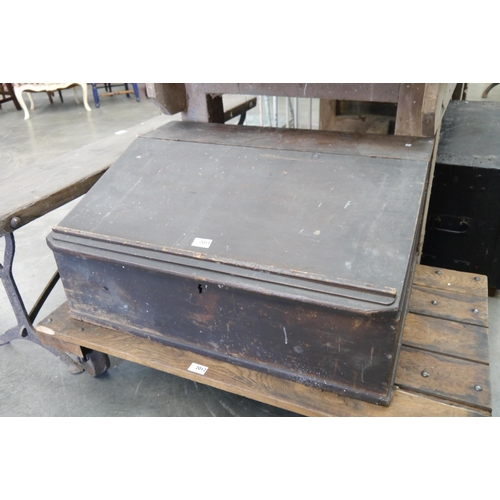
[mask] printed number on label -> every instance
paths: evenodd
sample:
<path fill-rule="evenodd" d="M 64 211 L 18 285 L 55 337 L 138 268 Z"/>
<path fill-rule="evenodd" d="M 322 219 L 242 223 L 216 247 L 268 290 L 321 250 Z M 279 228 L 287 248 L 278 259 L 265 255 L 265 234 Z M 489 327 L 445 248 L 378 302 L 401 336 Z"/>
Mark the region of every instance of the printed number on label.
<path fill-rule="evenodd" d="M 192 363 L 188 369 L 188 371 L 189 371 L 200 374 L 200 375 L 204 375 L 208 369 L 208 367 L 201 365 L 200 365 L 196 363 Z"/>
<path fill-rule="evenodd" d="M 194 246 L 204 248 L 209 248 L 213 240 L 209 239 L 199 238 L 195 238 L 191 246 Z"/>

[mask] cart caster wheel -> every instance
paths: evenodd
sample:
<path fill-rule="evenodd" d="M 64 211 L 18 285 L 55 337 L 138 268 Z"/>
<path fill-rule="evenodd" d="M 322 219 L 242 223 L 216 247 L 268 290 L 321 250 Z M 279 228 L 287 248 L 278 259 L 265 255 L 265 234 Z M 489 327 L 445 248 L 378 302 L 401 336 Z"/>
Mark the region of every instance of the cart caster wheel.
<path fill-rule="evenodd" d="M 90 351 L 86 353 L 84 358 L 80 360 L 86 372 L 87 371 L 91 376 L 96 377 L 106 372 L 110 365 L 110 360 L 108 355 L 104 353 L 97 351 L 90 350 Z"/>

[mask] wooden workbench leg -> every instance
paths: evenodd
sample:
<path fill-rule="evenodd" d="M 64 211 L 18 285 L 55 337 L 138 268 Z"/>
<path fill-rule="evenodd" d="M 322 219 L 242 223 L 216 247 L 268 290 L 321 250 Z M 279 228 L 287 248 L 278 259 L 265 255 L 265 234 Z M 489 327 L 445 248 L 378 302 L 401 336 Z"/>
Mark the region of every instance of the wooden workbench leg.
<path fill-rule="evenodd" d="M 395 135 L 402 135 L 416 137 L 422 137 L 422 122 L 423 118 L 422 113 L 425 88 L 425 84 L 406 83 L 402 83 L 400 87 L 395 126 Z"/>
<path fill-rule="evenodd" d="M 337 100 L 320 99 L 319 118 L 319 130 L 334 130 L 337 112 L 336 113 L 337 105 Z"/>

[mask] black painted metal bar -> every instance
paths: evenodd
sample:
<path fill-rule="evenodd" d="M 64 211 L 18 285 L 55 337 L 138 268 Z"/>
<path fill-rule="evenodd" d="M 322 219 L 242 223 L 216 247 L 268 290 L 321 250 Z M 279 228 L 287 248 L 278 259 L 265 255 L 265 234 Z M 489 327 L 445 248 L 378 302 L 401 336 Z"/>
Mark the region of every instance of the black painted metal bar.
<path fill-rule="evenodd" d="M 47 285 L 35 303 L 28 316 L 31 323 L 33 323 L 38 315 L 41 309 L 60 278 L 59 272 L 56 271 Z"/>
<path fill-rule="evenodd" d="M 15 239 L 13 233 L 9 233 L 4 236 L 5 240 L 4 260 L 0 267 L 0 279 L 6 291 L 9 300 L 17 321 L 17 325 L 10 329 L 0 336 L 0 345 L 4 345 L 16 339 L 22 339 L 29 340 L 43 347 L 69 366 L 70 372 L 75 374 L 84 371 L 83 366 L 75 361 L 65 353 L 51 347 L 46 346 L 42 344 L 34 328 L 31 318 L 36 316 L 57 281 L 58 277 L 54 276 L 45 289 L 32 311 L 28 314 L 23 300 L 21 296 L 13 275 L 12 269 L 15 252 Z"/>

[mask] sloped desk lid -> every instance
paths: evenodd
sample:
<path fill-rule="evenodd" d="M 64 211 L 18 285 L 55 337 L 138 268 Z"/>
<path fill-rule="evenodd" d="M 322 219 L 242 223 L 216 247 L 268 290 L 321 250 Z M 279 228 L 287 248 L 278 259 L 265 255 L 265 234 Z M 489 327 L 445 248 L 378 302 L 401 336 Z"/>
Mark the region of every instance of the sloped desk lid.
<path fill-rule="evenodd" d="M 138 138 L 124 153 L 53 232 L 53 241 L 66 241 L 107 251 L 140 256 L 143 260 L 160 261 L 179 267 L 183 266 L 237 277 L 263 286 L 267 284 L 296 288 L 321 294 L 326 301 L 347 297 L 382 306 L 398 305 L 413 255 L 425 190 L 428 162 L 268 149 L 143 138 Z"/>

